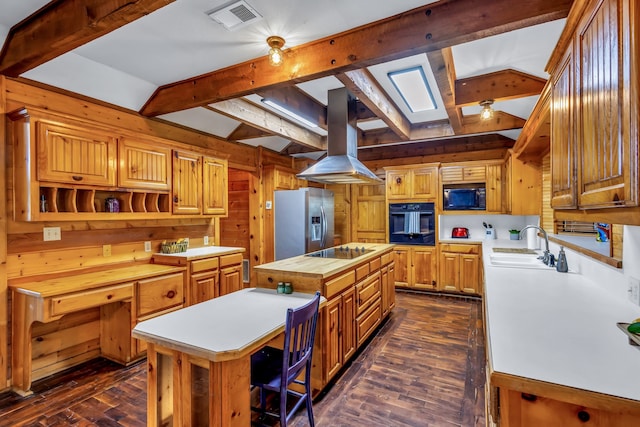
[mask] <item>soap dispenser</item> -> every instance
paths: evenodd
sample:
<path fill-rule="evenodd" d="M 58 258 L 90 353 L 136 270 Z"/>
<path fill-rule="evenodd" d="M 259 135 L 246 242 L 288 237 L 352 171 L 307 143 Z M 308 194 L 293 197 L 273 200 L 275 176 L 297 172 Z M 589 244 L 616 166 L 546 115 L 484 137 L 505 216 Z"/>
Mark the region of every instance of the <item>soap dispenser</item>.
<path fill-rule="evenodd" d="M 566 255 L 564 251 L 564 249 L 561 245 L 556 264 L 556 270 L 559 272 L 568 272 L 568 266 L 566 258 Z"/>

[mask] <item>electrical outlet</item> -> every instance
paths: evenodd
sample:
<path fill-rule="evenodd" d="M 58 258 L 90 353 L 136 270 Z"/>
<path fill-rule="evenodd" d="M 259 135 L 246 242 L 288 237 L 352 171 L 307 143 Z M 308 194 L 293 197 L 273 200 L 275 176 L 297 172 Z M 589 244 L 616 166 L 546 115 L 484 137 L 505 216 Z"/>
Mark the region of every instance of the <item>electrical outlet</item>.
<path fill-rule="evenodd" d="M 628 284 L 628 296 L 630 301 L 637 305 L 640 305 L 640 279 L 632 277 L 629 277 Z"/>
<path fill-rule="evenodd" d="M 151 246 L 151 242 L 149 241 L 145 241 L 144 244 L 144 248 L 145 252 L 151 252 L 152 250 Z"/>
<path fill-rule="evenodd" d="M 61 234 L 60 227 L 44 227 L 43 230 L 43 240 L 46 241 L 52 241 L 61 240 Z"/>
<path fill-rule="evenodd" d="M 112 253 L 111 252 L 111 245 L 110 245 L 106 244 L 108 245 L 103 245 L 103 257 L 110 257 Z"/>
<path fill-rule="evenodd" d="M 209 245 L 209 236 L 206 236 L 205 234 L 204 239 L 204 245 L 207 246 Z"/>
<path fill-rule="evenodd" d="M 265 204 L 265 208 L 268 210 L 271 210 L 272 208 L 272 202 L 271 200 L 267 200 Z"/>
<path fill-rule="evenodd" d="M 185 243 L 186 241 L 187 247 L 188 249 L 189 245 L 189 238 L 184 238 Z"/>

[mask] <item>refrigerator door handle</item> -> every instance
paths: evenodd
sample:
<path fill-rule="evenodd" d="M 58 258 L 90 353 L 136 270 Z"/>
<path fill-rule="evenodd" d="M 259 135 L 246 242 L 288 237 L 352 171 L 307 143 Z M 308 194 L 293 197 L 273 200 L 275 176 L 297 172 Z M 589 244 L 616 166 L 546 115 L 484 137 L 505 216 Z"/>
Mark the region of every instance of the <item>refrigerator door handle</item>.
<path fill-rule="evenodd" d="M 324 248 L 326 247 L 327 229 L 327 223 L 326 216 L 324 208 L 325 207 L 321 205 L 320 207 L 321 211 L 322 235 L 321 242 L 321 247 Z"/>

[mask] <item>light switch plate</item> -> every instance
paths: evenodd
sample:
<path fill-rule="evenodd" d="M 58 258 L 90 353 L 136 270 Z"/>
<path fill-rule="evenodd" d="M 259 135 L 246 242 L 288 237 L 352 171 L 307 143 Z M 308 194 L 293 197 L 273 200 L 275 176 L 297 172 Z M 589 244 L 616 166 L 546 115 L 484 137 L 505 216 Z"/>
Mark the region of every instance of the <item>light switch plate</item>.
<path fill-rule="evenodd" d="M 628 292 L 629 300 L 635 304 L 640 306 L 640 279 L 636 278 L 630 276 L 628 280 Z"/>
<path fill-rule="evenodd" d="M 209 245 L 209 236 L 206 236 L 205 234 L 204 239 L 204 245 L 207 246 Z"/>
<path fill-rule="evenodd" d="M 268 210 L 272 209 L 272 202 L 271 200 L 267 200 L 265 204 L 265 208 Z"/>
<path fill-rule="evenodd" d="M 111 245 L 105 244 L 107 245 L 103 245 L 103 257 L 110 257 L 111 255 Z"/>
<path fill-rule="evenodd" d="M 46 241 L 52 241 L 61 240 L 61 234 L 60 227 L 44 227 L 43 230 L 43 240 Z"/>
<path fill-rule="evenodd" d="M 151 242 L 149 241 L 145 241 L 144 244 L 144 248 L 145 252 L 151 252 L 152 248 L 151 247 Z"/>

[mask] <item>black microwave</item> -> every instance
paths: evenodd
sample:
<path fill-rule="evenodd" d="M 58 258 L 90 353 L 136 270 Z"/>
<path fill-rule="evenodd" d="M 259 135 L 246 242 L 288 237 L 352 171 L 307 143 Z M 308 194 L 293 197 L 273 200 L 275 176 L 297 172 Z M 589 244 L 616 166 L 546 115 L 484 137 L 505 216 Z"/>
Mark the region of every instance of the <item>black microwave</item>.
<path fill-rule="evenodd" d="M 443 190 L 443 210 L 486 210 L 486 187 L 478 185 L 472 187 L 468 186 L 462 187 L 445 187 Z"/>

